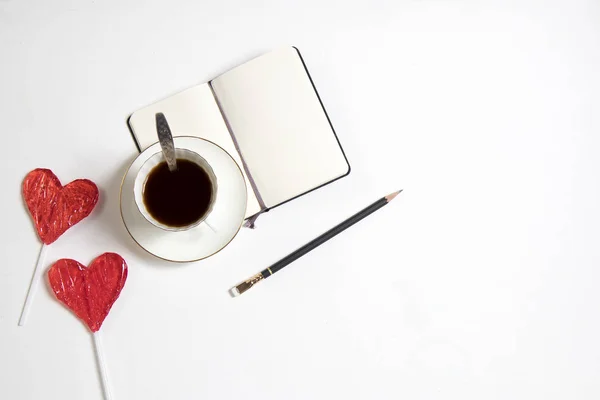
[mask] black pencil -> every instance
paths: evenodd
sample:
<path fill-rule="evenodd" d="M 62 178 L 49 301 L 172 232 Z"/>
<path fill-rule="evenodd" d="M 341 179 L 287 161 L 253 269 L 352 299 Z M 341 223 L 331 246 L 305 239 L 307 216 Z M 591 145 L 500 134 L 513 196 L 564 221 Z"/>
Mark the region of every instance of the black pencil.
<path fill-rule="evenodd" d="M 286 266 L 309 252 L 327 241 L 364 218 L 374 212 L 386 205 L 399 194 L 401 190 L 383 197 L 329 230 L 319 236 L 267 268 L 234 287 L 229 291 L 233 296 L 237 296 L 243 293 L 260 281 L 267 278 L 282 269 Z"/>

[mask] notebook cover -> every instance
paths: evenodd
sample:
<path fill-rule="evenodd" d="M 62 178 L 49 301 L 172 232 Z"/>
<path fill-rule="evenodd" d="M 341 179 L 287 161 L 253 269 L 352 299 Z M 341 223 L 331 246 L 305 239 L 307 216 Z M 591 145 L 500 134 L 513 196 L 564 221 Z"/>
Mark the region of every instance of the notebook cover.
<path fill-rule="evenodd" d="M 321 98 L 318 92 L 304 60 L 298 48 L 294 46 L 291 46 L 296 50 L 311 84 L 331 129 L 332 132 L 340 149 L 348 167 L 347 172 L 340 176 L 288 199 L 273 206 L 266 208 L 261 212 L 267 212 L 288 202 L 334 182 L 346 176 L 351 172 L 351 168 L 344 150 L 340 142 L 336 132 L 331 122 L 331 120 L 324 106 Z M 133 115 L 133 112 L 127 119 L 127 125 L 138 152 L 142 152 L 131 125 L 130 120 Z"/>
<path fill-rule="evenodd" d="M 332 132 L 340 149 L 348 167 L 347 172 L 340 176 L 304 192 L 278 204 L 274 206 L 267 208 L 262 212 L 267 212 L 272 209 L 280 206 L 286 203 L 325 186 L 338 180 L 348 175 L 351 171 L 351 167 L 348 160 L 344 150 L 340 142 L 336 132 L 331 122 L 331 120 L 325 108 L 321 98 L 317 90 L 313 80 L 309 72 L 305 62 L 298 48 L 294 46 L 292 46 L 297 52 L 306 73 L 314 90 L 323 111 L 330 126 Z"/>

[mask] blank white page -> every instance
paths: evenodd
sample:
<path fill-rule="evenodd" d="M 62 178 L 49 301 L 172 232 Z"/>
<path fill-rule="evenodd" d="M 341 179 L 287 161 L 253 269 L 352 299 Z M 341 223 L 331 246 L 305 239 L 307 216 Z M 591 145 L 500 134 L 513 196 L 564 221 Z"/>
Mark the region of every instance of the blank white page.
<path fill-rule="evenodd" d="M 248 190 L 248 200 L 246 218 L 260 212 L 260 207 L 242 165 L 241 158 L 237 151 L 211 90 L 209 84 L 202 84 L 186 90 L 139 110 L 132 114 L 129 120 L 129 124 L 142 151 L 158 141 L 155 118 L 157 112 L 164 113 L 171 129 L 173 136 L 193 136 L 209 140 L 220 146 L 231 155 L 240 167 L 244 176 Z"/>
<path fill-rule="evenodd" d="M 237 142 L 240 151 L 267 207 L 272 207 L 344 175 L 350 170 L 348 164 L 297 50 L 291 46 L 268 53 L 231 70 L 211 81 L 213 89 Z"/>

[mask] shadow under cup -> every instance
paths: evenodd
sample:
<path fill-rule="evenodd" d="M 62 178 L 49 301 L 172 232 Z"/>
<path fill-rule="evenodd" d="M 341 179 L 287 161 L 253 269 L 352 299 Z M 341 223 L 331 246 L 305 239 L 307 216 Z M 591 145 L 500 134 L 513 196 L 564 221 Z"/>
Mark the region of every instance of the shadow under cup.
<path fill-rule="evenodd" d="M 166 162 L 162 152 L 158 152 L 152 155 L 142 166 L 139 170 L 135 178 L 134 185 L 134 197 L 137 208 L 147 221 L 159 228 L 169 231 L 185 231 L 197 226 L 209 216 L 213 208 L 216 201 L 218 188 L 216 175 L 211 167 L 205 159 L 197 153 L 190 150 L 180 148 L 176 148 L 175 153 L 177 161 L 184 160 L 188 161 L 200 167 L 207 176 L 210 184 L 210 199 L 208 205 L 198 206 L 207 209 L 201 216 L 189 224 L 181 226 L 175 226 L 166 224 L 156 219 L 149 210 L 144 200 L 144 196 L 149 177 L 160 164 Z M 160 196 L 173 196 L 175 193 L 160 193 Z M 190 180 L 190 185 L 199 183 Z"/>

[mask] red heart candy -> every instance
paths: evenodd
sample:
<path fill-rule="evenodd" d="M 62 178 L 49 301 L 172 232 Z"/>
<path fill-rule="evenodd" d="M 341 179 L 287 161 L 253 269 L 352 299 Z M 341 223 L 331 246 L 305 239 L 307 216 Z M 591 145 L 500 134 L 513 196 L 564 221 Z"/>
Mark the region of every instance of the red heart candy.
<path fill-rule="evenodd" d="M 85 179 L 79 179 L 72 182 L 63 187 L 54 173 L 48 169 L 35 169 L 28 174 L 24 180 L 22 188 L 24 198 L 41 240 L 46 244 L 50 244 L 57 240 L 65 231 L 89 215 L 97 203 L 99 195 L 97 186 L 92 181 Z"/>
<path fill-rule="evenodd" d="M 128 272 L 127 264 L 121 256 L 115 253 L 104 253 L 98 257 L 87 267 L 72 259 L 61 259 L 52 265 L 48 271 L 48 277 L 51 288 L 58 300 L 68 307 L 94 332 L 98 331 L 124 286 Z"/>

